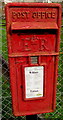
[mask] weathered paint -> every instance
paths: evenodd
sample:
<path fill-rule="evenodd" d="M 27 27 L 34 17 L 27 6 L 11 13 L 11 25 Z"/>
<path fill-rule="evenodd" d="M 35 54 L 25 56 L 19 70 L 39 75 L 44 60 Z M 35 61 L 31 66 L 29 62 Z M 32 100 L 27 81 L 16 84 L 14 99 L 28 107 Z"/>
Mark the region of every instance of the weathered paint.
<path fill-rule="evenodd" d="M 56 104 L 56 90 L 57 78 L 58 60 L 59 51 L 60 41 L 60 34 L 61 16 L 61 6 L 58 4 L 33 3 L 13 3 L 11 4 L 7 4 L 6 7 L 6 20 L 7 32 L 8 50 L 9 61 L 10 73 L 10 81 L 12 98 L 13 114 L 16 116 L 29 115 L 34 114 L 38 114 L 43 113 L 50 112 L 54 111 Z M 39 67 L 37 66 L 42 66 L 44 67 L 43 84 L 43 96 L 41 97 L 31 98 L 31 97 L 27 99 L 26 96 L 26 85 L 25 78 L 26 80 L 25 73 L 25 68 L 28 67 Z M 35 57 L 36 61 L 36 63 L 33 63 L 33 57 Z"/>

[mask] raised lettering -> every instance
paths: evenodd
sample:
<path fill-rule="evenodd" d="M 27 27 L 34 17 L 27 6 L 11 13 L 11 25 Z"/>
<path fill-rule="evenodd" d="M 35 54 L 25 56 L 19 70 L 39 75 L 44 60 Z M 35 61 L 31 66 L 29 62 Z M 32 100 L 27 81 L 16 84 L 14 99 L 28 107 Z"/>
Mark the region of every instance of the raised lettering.
<path fill-rule="evenodd" d="M 51 18 L 51 12 L 48 12 L 47 14 L 47 18 Z"/>
<path fill-rule="evenodd" d="M 17 18 L 16 14 L 18 14 L 16 12 L 12 12 L 12 18 L 15 19 Z"/>
<path fill-rule="evenodd" d="M 55 12 L 52 12 L 52 17 L 54 20 L 56 15 Z"/>
<path fill-rule="evenodd" d="M 44 19 L 46 18 L 46 14 L 45 13 L 47 12 L 42 12 L 41 18 Z"/>
<path fill-rule="evenodd" d="M 29 38 L 25 38 L 24 45 L 24 51 L 30 51 L 31 50 L 30 45 L 30 40 L 29 42 L 30 39 Z"/>
<path fill-rule="evenodd" d="M 24 19 L 26 18 L 26 15 L 23 11 L 21 14 L 21 18 Z"/>
<path fill-rule="evenodd" d="M 37 16 L 36 12 L 33 12 L 32 14 L 32 18 L 36 18 Z"/>
<path fill-rule="evenodd" d="M 33 14 L 31 15 L 30 12 L 26 11 L 21 11 L 23 12 L 19 11 L 17 12 L 13 11 L 12 13 L 12 17 L 14 20 L 17 19 L 30 19 L 31 16 L 34 20 L 35 19 L 39 19 L 37 20 L 42 19 L 55 19 L 56 15 L 56 13 L 52 11 L 47 11 L 49 12 L 45 11 L 40 11 L 36 12 L 36 11 L 31 13 Z"/>
<path fill-rule="evenodd" d="M 52 11 L 48 12 L 43 12 L 45 11 L 41 12 L 40 11 L 38 12 L 33 12 L 32 14 L 32 18 L 35 19 L 49 19 L 53 18 L 54 20 L 55 16 L 55 12 L 50 12 Z"/>
<path fill-rule="evenodd" d="M 37 12 L 37 18 L 40 19 L 41 19 L 41 13 L 43 12 Z"/>
<path fill-rule="evenodd" d="M 32 48 L 38 48 L 35 50 L 37 50 L 37 49 L 41 51 L 48 50 L 49 50 L 47 42 L 47 39 L 35 36 L 31 37 L 29 37 L 23 38 L 21 39 L 23 44 L 22 43 L 23 48 L 22 51 L 31 51 L 32 49 Z M 40 40 L 40 44 L 39 42 Z M 34 51 L 35 49 L 33 49 Z M 38 46 L 38 44 L 39 44 L 39 45 Z M 34 47 L 32 47 L 32 46 L 33 46 Z"/>
<path fill-rule="evenodd" d="M 47 43 L 46 45 L 47 41 L 46 39 L 41 39 L 41 46 L 40 50 L 48 50 L 47 45 L 46 47 Z"/>
<path fill-rule="evenodd" d="M 29 18 L 28 14 L 29 16 L 29 12 L 23 12 L 25 11 L 21 12 L 20 11 L 16 12 L 12 12 L 12 18 L 15 19 L 28 19 Z"/>
<path fill-rule="evenodd" d="M 20 12 L 17 13 L 17 18 L 19 19 L 21 16 Z"/>
<path fill-rule="evenodd" d="M 25 12 L 27 20 L 29 17 L 29 12 Z"/>

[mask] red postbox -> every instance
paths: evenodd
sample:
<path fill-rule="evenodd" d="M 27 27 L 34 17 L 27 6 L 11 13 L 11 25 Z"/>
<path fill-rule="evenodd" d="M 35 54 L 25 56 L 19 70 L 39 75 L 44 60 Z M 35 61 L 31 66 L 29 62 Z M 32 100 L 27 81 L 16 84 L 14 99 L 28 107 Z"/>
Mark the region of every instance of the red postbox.
<path fill-rule="evenodd" d="M 7 31 L 8 51 L 9 62 L 10 74 L 10 81 L 12 98 L 13 114 L 16 116 L 28 115 L 35 114 L 45 113 L 54 111 L 56 103 L 56 87 L 57 79 L 58 59 L 59 52 L 60 38 L 60 34 L 61 14 L 61 6 L 58 4 L 50 3 L 11 3 L 6 5 L 6 21 Z"/>

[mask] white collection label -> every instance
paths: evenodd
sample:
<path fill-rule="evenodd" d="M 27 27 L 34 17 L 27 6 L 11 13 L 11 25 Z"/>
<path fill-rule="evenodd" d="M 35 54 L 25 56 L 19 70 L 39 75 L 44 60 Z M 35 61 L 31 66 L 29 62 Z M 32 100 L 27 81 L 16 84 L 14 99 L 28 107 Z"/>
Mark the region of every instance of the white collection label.
<path fill-rule="evenodd" d="M 44 71 L 44 67 L 42 66 L 36 66 L 34 67 L 25 67 L 25 88 L 26 94 L 26 98 L 30 98 L 43 97 L 43 85 Z"/>

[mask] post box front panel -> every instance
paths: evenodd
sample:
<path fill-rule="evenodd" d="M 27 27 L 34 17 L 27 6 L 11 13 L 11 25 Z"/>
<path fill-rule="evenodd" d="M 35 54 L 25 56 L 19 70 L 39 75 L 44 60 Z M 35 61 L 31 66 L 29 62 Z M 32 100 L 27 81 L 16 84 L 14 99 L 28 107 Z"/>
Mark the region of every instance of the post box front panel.
<path fill-rule="evenodd" d="M 8 47 L 9 64 L 10 70 L 10 81 L 12 97 L 13 113 L 16 116 L 27 115 L 34 114 L 38 114 L 42 113 L 51 112 L 55 109 L 56 102 L 56 86 L 57 74 L 59 49 L 60 35 L 60 28 L 61 12 L 60 14 L 61 9 L 59 4 L 54 4 L 30 3 L 25 3 L 27 4 L 21 3 L 11 3 L 13 4 L 8 4 L 6 7 L 6 13 L 7 27 Z"/>
<path fill-rule="evenodd" d="M 30 34 L 26 32 L 26 35 L 23 31 L 23 33 L 19 33 L 17 30 L 17 33 L 12 34 L 11 43 L 12 53 L 23 53 L 21 54 L 27 53 L 25 54 L 29 53 L 32 54 L 30 53 L 37 52 L 46 52 L 44 51 L 48 52 L 46 51 L 51 52 L 55 52 L 55 47 L 56 39 L 56 35 L 54 33 L 50 34 L 47 32 L 43 33 L 43 29 L 41 32 L 42 33 L 37 34 L 39 33 L 32 33 L 34 32 L 36 31 L 34 29 L 33 32 L 30 32 Z M 21 30 L 20 32 L 22 32 Z"/>

